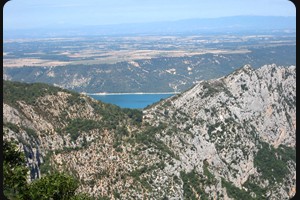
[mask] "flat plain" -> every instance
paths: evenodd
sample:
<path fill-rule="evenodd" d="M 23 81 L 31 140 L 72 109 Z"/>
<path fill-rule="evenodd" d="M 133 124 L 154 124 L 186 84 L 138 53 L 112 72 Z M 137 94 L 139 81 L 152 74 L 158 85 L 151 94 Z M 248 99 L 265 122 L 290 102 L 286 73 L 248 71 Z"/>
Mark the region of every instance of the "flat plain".
<path fill-rule="evenodd" d="M 270 34 L 260 34 L 256 35 L 252 34 L 230 35 L 177 35 L 163 36 L 159 35 L 149 36 L 112 36 L 61 38 L 31 39 L 12 39 L 4 41 L 3 66 L 8 67 L 39 66 L 43 67 L 58 66 L 84 64 L 82 65 L 103 64 L 114 64 L 119 62 L 146 59 L 166 57 L 180 57 L 207 54 L 241 54 L 250 53 L 253 48 L 262 48 L 295 45 L 295 38 L 293 33 L 272 33 Z"/>

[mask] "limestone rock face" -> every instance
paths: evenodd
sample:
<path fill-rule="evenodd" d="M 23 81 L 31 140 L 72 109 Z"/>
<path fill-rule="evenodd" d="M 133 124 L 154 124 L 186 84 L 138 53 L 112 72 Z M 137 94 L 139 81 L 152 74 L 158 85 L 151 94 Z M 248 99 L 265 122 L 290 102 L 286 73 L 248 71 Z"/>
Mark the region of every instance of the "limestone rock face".
<path fill-rule="evenodd" d="M 31 90 L 31 85 L 22 85 L 23 90 L 33 92 L 34 98 L 21 96 L 21 92 L 8 82 L 4 82 L 3 123 L 4 139 L 16 139 L 25 153 L 30 171 L 30 179 L 39 178 L 53 169 L 70 172 L 81 181 L 79 191 L 112 199 L 191 199 L 288 199 L 295 195 L 296 173 L 295 151 L 296 143 L 296 66 L 282 67 L 268 64 L 256 70 L 247 65 L 233 73 L 215 80 L 203 81 L 185 92 L 162 101 L 142 111 L 123 109 L 96 101 L 86 96 L 60 89 L 39 87 L 39 91 L 47 91 L 43 93 Z"/>
<path fill-rule="evenodd" d="M 296 66 L 284 67 L 279 67 L 275 65 L 267 65 L 254 71 L 248 64 L 234 73 L 215 80 L 204 81 L 196 85 L 191 89 L 179 95 L 166 100 L 144 111 L 144 119 L 153 126 L 163 122 L 182 133 L 172 136 L 165 135 L 161 138 L 175 152 L 179 154 L 181 170 L 190 171 L 194 168 L 201 170 L 204 159 L 208 162 L 212 173 L 218 178 L 224 177 L 238 188 L 242 188 L 249 178 L 260 174 L 256 166 L 256 155 L 260 149 L 260 141 L 269 144 L 275 149 L 285 146 L 295 149 L 296 123 L 296 77 Z M 284 190 L 285 185 L 280 183 L 277 186 L 280 195 L 271 197 L 276 199 L 287 198 L 291 195 L 295 183 L 294 181 L 288 190 Z M 287 182 L 294 180 L 295 171 L 290 170 L 290 174 L 286 178 Z M 206 187 L 206 190 L 221 190 L 221 188 Z"/>

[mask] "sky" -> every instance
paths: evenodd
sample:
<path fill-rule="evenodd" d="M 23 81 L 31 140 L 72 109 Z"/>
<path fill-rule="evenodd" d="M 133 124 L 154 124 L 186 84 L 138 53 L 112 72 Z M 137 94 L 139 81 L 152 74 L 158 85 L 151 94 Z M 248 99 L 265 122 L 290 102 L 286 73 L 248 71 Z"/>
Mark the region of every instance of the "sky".
<path fill-rule="evenodd" d="M 296 10 L 294 4 L 287 0 L 11 0 L 6 3 L 3 9 L 3 30 L 42 28 L 49 26 L 63 26 L 67 27 L 87 25 L 100 25 L 113 24 L 136 23 L 170 21 L 174 21 L 183 19 L 208 18 L 215 18 L 229 16 L 249 15 L 266 16 L 296 16 Z"/>

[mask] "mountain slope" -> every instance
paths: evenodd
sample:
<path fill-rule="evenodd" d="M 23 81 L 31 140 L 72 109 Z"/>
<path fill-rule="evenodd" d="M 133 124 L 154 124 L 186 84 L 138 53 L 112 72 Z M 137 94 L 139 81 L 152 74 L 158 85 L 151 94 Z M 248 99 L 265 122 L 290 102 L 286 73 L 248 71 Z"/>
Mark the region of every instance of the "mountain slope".
<path fill-rule="evenodd" d="M 220 199 L 287 199 L 295 195 L 295 156 L 295 116 L 296 112 L 295 97 L 295 67 L 280 67 L 269 65 L 255 70 L 246 66 L 225 77 L 214 80 L 203 81 L 184 93 L 167 99 L 143 110 L 143 120 L 141 111 L 125 109 L 95 101 L 89 97 L 43 84 L 25 84 L 4 81 L 4 139 L 14 138 L 19 141 L 27 156 L 28 163 L 33 179 L 54 169 L 71 172 L 80 179 L 81 185 L 80 190 L 98 197 L 107 197 L 111 199 Z"/>
<path fill-rule="evenodd" d="M 279 65 L 294 65 L 296 58 L 296 50 L 295 45 L 283 45 L 285 46 L 255 47 L 251 47 L 248 53 L 210 53 L 192 56 L 174 57 L 166 57 L 147 59 L 143 59 L 126 62 L 120 62 L 113 64 L 77 65 L 72 65 L 52 67 L 25 67 L 12 68 L 4 67 L 4 78 L 7 80 L 27 82 L 42 82 L 55 85 L 63 88 L 80 92 L 92 93 L 105 92 L 112 93 L 127 92 L 131 93 L 138 92 L 166 92 L 183 91 L 189 88 L 197 82 L 203 80 L 214 79 L 231 73 L 239 67 L 247 63 L 256 68 L 266 64 L 275 63 Z M 221 46 L 212 48 L 222 49 L 222 43 Z"/>
<path fill-rule="evenodd" d="M 169 147 L 175 152 L 179 154 L 180 160 L 185 161 L 181 163 L 185 169 L 190 170 L 196 166 L 199 170 L 205 161 L 208 162 L 211 171 L 217 177 L 222 177 L 231 182 L 239 188 L 243 187 L 251 191 L 249 184 L 257 184 L 266 191 L 265 195 L 269 195 L 276 200 L 284 188 L 291 183 L 295 184 L 295 176 L 294 172 L 287 177 L 288 171 L 293 172 L 295 168 L 296 107 L 295 82 L 295 66 L 287 68 L 268 65 L 254 71 L 250 66 L 246 66 L 230 75 L 219 79 L 202 82 L 191 89 L 178 96 L 167 100 L 144 111 L 144 117 L 148 123 L 154 125 L 162 121 L 171 125 L 162 139 L 166 143 L 173 144 Z M 283 164 L 282 161 L 286 161 L 291 158 L 285 158 L 289 151 L 293 152 L 293 161 Z M 169 136 L 168 131 L 174 129 L 181 133 Z M 210 189 L 211 193 L 222 189 L 217 186 Z M 277 189 L 272 192 L 267 190 L 273 187 Z M 282 160 L 278 159 L 279 153 Z M 287 165 L 283 168 L 280 164 Z M 283 156 L 280 152 L 285 152 Z"/>

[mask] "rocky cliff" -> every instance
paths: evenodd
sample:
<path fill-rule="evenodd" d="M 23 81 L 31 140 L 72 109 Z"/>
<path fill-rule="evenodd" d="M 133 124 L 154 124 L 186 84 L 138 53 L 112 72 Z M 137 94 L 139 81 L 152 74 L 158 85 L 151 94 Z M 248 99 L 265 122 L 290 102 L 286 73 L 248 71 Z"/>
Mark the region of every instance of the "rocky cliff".
<path fill-rule="evenodd" d="M 3 121 L 4 139 L 16 139 L 25 152 L 31 172 L 31 179 L 37 178 L 56 169 L 70 172 L 80 180 L 81 185 L 79 190 L 90 193 L 96 197 L 107 197 L 111 199 L 288 199 L 295 195 L 296 171 L 295 135 L 296 127 L 296 66 L 280 67 L 273 64 L 254 70 L 248 65 L 229 75 L 215 80 L 203 81 L 183 93 L 160 102 L 142 111 L 125 109 L 96 101 L 86 96 L 42 84 L 26 84 L 4 81 Z"/>

